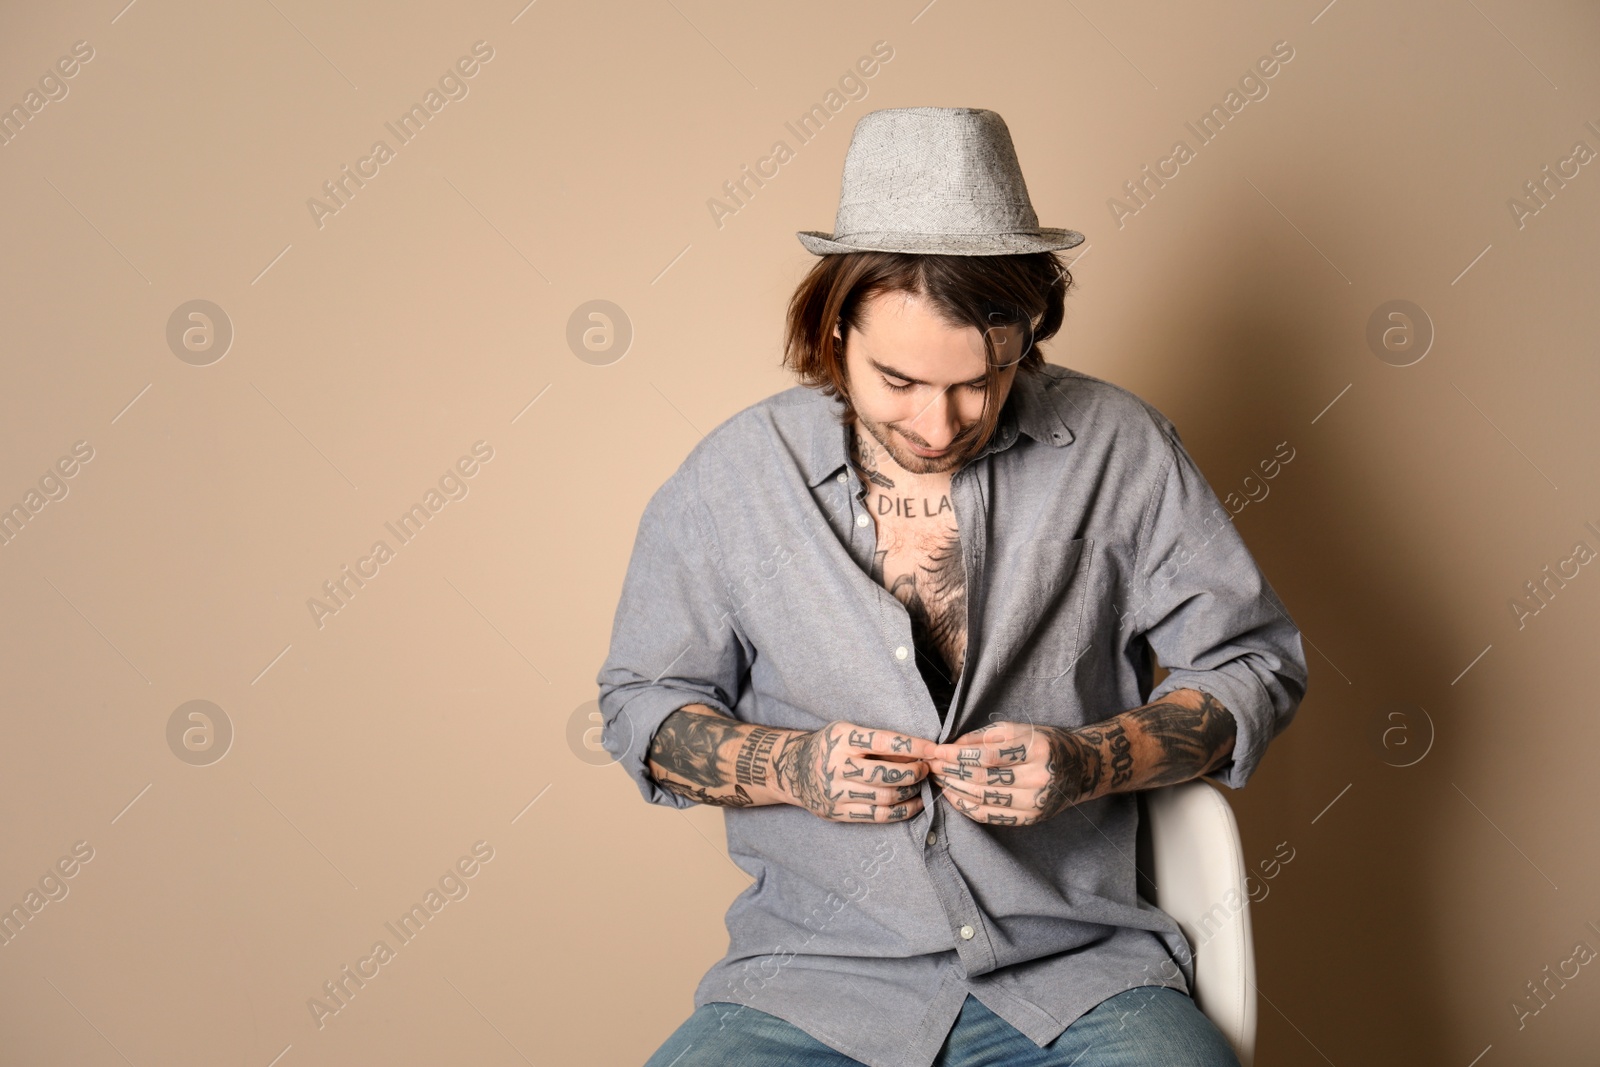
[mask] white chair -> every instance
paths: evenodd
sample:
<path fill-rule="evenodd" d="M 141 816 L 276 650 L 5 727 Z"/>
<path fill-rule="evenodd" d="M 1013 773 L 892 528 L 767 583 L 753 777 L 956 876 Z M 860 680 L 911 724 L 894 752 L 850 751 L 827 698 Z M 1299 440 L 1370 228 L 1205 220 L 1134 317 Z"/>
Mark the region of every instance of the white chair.
<path fill-rule="evenodd" d="M 1221 790 L 1202 778 L 1138 793 L 1141 814 L 1138 842 L 1139 894 L 1177 921 L 1193 950 L 1195 978 L 1192 994 L 1196 1004 L 1226 1037 L 1244 1067 L 1252 1067 L 1257 1019 L 1255 969 L 1245 866 L 1237 823 Z"/>

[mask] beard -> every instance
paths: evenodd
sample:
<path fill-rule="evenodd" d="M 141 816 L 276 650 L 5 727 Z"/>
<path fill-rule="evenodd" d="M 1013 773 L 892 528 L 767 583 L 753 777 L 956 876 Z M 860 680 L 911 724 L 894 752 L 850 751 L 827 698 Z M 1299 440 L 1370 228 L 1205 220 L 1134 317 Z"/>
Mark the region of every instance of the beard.
<path fill-rule="evenodd" d="M 976 431 L 976 425 L 964 428 L 943 454 L 936 457 L 920 456 L 907 447 L 904 438 L 894 424 L 877 422 L 866 417 L 857 409 L 856 420 L 894 460 L 905 471 L 914 475 L 933 475 L 953 472 L 965 462 Z M 923 443 L 919 435 L 915 441 L 920 447 Z"/>

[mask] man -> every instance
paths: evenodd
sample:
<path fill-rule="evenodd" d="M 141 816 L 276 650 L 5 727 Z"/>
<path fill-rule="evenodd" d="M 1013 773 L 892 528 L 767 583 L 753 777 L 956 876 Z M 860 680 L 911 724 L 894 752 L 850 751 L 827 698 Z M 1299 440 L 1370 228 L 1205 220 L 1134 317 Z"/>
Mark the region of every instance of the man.
<path fill-rule="evenodd" d="M 618 605 L 609 656 L 598 675 L 605 744 L 653 804 L 724 806 L 729 854 L 755 880 L 728 911 L 729 950 L 695 989 L 695 1011 L 646 1066 L 805 1064 L 972 1067 L 982 1064 L 1238 1064 L 1225 1039 L 1191 1001 L 1192 955 L 1178 924 L 1136 894 L 1137 791 L 1210 774 L 1240 789 L 1302 700 L 1308 675 L 1298 633 L 1166 417 L 1126 389 L 1044 362 L 1036 345 L 1059 330 L 1069 277 L 1052 253 L 1082 242 L 1081 233 L 1038 227 L 1004 121 L 991 110 L 915 108 L 874 111 L 859 121 L 848 152 L 835 234 L 799 234 L 821 260 L 790 301 L 786 360 L 802 383 L 741 411 L 706 436 L 647 504 Z M 1153 656 L 1170 672 L 1152 692 Z"/>

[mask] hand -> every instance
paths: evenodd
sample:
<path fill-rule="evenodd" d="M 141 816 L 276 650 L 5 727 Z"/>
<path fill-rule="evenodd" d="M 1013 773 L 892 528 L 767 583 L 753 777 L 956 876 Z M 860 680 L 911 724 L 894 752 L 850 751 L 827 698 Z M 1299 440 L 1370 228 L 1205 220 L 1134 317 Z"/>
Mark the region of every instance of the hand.
<path fill-rule="evenodd" d="M 898 822 L 912 818 L 924 807 L 919 793 L 937 745 L 930 740 L 885 729 L 865 727 L 837 719 L 816 731 L 798 733 L 787 738 L 773 761 L 778 790 L 785 801 L 808 810 L 822 818 L 842 822 Z"/>
<path fill-rule="evenodd" d="M 1033 825 L 1091 797 L 1101 778 L 1103 759 L 1098 742 L 1103 739 L 1097 731 L 1076 730 L 1046 725 L 1000 721 L 967 733 L 949 743 L 937 745 L 931 773 L 949 804 L 974 821 L 992 825 Z"/>

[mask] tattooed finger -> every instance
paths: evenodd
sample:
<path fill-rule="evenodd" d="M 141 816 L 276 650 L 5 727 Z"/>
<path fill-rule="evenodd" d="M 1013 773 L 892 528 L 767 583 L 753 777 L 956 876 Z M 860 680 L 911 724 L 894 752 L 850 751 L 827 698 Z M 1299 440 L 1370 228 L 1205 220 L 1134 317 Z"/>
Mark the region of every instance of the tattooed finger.
<path fill-rule="evenodd" d="M 839 805 L 837 812 L 831 821 L 860 822 L 895 822 L 904 821 L 913 817 L 923 809 L 921 798 L 913 798 L 909 801 L 890 804 L 863 803 L 859 801 Z"/>
<path fill-rule="evenodd" d="M 988 825 L 1001 826 L 1015 826 L 1032 825 L 1040 821 L 1037 813 L 986 804 L 961 796 L 946 794 L 947 801 L 964 815 L 973 821 Z"/>
<path fill-rule="evenodd" d="M 1024 737 L 1013 740 L 972 745 L 959 745 L 947 744 L 939 746 L 936 754 L 937 762 L 958 764 L 969 767 L 1013 766 L 1027 761 L 1030 741 Z"/>

